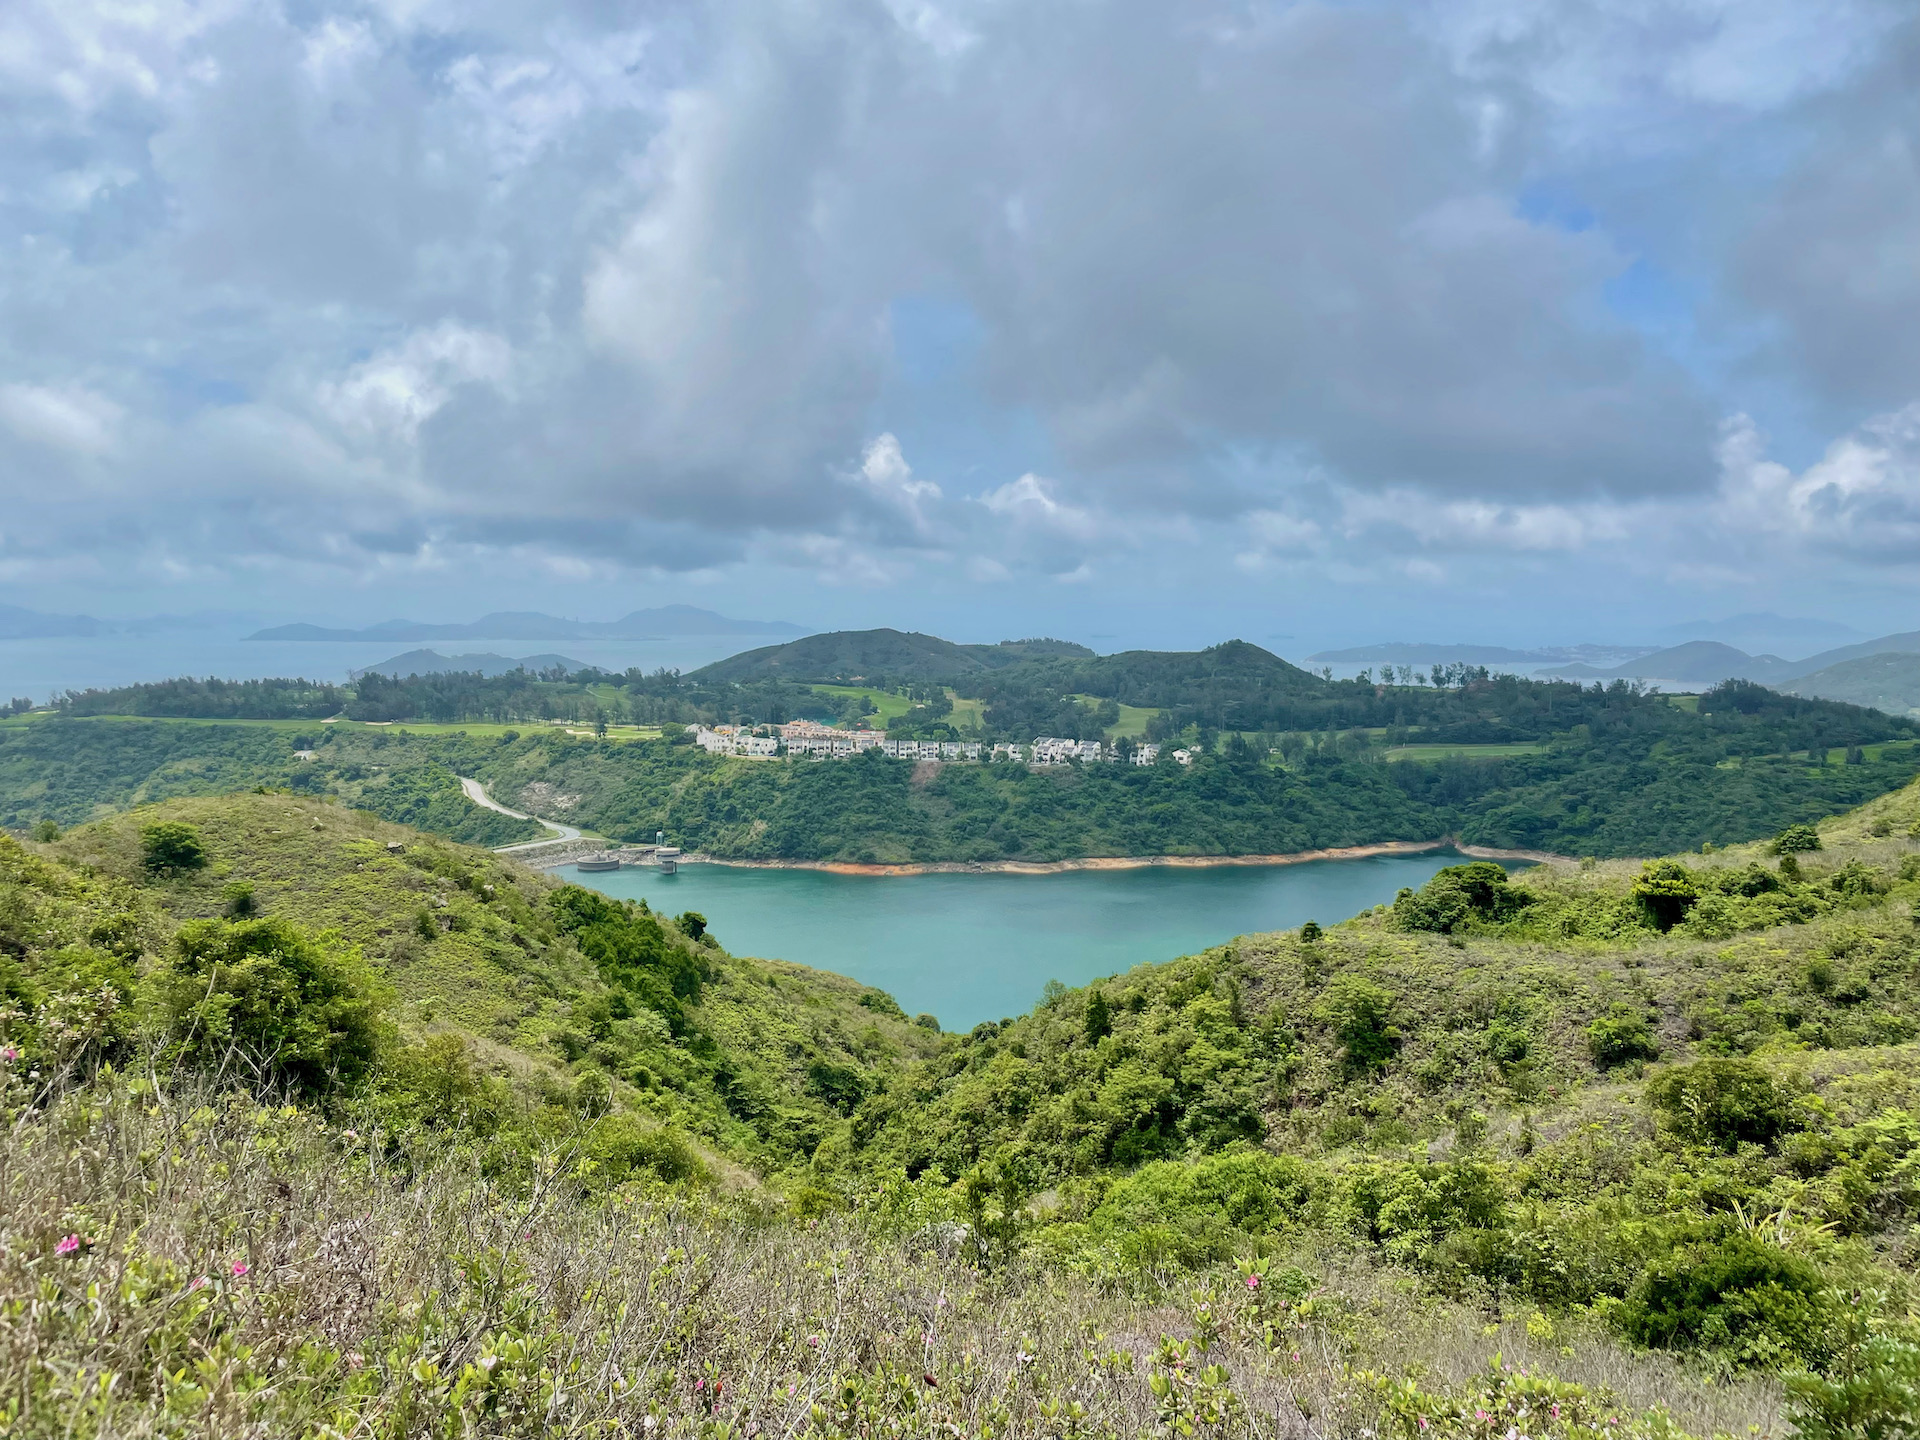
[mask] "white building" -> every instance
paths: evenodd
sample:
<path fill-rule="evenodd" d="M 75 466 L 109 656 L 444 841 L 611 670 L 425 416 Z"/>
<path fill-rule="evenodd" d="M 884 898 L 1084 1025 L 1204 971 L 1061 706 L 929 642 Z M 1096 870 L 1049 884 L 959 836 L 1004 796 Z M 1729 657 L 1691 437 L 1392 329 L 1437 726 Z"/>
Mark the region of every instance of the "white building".
<path fill-rule="evenodd" d="M 1158 744 L 1147 743 L 1136 746 L 1133 752 L 1132 763 L 1136 765 L 1145 766 L 1154 764 L 1157 760 L 1160 749 Z"/>

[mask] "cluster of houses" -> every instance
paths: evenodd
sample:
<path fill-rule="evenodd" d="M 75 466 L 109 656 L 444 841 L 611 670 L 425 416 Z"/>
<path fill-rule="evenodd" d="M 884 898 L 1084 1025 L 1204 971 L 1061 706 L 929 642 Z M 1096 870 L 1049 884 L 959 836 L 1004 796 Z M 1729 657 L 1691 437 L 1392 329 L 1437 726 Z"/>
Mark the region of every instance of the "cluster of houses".
<path fill-rule="evenodd" d="M 816 760 L 851 756 L 872 748 L 891 758 L 953 762 L 1012 761 L 1041 765 L 1112 762 L 1122 758 L 1117 747 L 1099 742 L 1040 736 L 1029 744 L 923 740 L 891 738 L 879 731 L 843 730 L 804 720 L 769 728 L 774 732 L 762 734 L 747 726 L 698 726 L 694 733 L 695 743 L 711 754 L 766 758 L 806 756 Z M 1130 759 L 1134 765 L 1152 765 L 1158 758 L 1161 746 L 1140 743 L 1132 748 Z M 1190 751 L 1174 750 L 1171 757 L 1183 765 L 1191 763 Z"/>

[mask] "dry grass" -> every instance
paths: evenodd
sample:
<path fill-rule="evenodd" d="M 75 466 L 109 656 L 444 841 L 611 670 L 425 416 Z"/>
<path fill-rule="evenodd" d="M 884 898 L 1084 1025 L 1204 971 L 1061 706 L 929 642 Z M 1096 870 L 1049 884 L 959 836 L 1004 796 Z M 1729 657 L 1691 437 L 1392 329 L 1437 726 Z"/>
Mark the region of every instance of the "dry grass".
<path fill-rule="evenodd" d="M 1125 1435 L 1166 1433 L 1184 1419 L 1205 1433 L 1256 1436 L 1354 1435 L 1378 1426 L 1377 1397 L 1358 1370 L 1465 1380 L 1494 1354 L 1611 1391 L 1626 1434 L 1656 1404 L 1694 1433 L 1775 1428 L 1774 1397 L 1764 1384 L 1717 1388 L 1593 1334 L 1548 1336 L 1524 1321 L 1487 1328 L 1471 1309 L 1417 1298 L 1404 1278 L 1334 1254 L 1312 1259 L 1321 1287 L 1307 1307 L 1248 1291 L 1238 1273 L 1183 1279 L 1175 1297 L 1118 1294 L 1063 1271 L 1021 1267 L 986 1276 L 967 1265 L 954 1233 L 903 1206 L 805 1223 L 779 1219 L 750 1199 L 654 1190 L 581 1201 L 566 1149 L 548 1154 L 533 1194 L 502 1194 L 455 1152 L 410 1156 L 298 1111 L 120 1081 L 69 1096 L 45 1112 L 17 1106 L 0 1157 L 0 1435 L 120 1436 L 709 1435 Z M 1178 1358 L 1168 1343 L 1198 1338 L 1203 1344 Z"/>

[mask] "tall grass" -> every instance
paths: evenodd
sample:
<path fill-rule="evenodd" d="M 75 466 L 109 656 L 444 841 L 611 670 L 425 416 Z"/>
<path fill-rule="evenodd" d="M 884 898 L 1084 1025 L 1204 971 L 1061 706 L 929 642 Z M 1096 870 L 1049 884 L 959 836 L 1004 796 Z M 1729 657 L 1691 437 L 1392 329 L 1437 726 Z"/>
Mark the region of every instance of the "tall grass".
<path fill-rule="evenodd" d="M 1395 1383 L 1408 1373 L 1470 1417 L 1490 1355 L 1590 1388 L 1559 1433 L 1650 1433 L 1646 1411 L 1666 1406 L 1677 1430 L 1739 1432 L 1774 1428 L 1773 1394 L 1764 1382 L 1717 1388 L 1593 1334 L 1560 1335 L 1414 1295 L 1402 1277 L 1332 1255 L 1218 1274 L 1125 1292 L 1020 1260 L 984 1274 L 971 1266 L 963 1229 L 929 1211 L 912 1186 L 860 1212 L 796 1220 L 761 1195 L 630 1187 L 591 1199 L 577 1145 L 544 1154 L 530 1188 L 498 1189 L 461 1150 L 369 1136 L 294 1107 L 112 1075 L 36 1108 L 15 1085 L 0 1146 L 0 1436 L 413 1436 L 1348 1435 L 1433 1416 L 1439 1432 L 1456 1422 Z M 1530 1434 L 1555 1433 L 1543 1407 Z"/>

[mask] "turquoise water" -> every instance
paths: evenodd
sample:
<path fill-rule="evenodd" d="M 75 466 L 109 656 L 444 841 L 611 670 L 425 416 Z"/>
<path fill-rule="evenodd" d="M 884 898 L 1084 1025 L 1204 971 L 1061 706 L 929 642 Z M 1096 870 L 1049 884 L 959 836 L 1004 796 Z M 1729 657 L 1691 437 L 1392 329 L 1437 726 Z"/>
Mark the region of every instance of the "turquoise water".
<path fill-rule="evenodd" d="M 685 863 L 673 877 L 644 866 L 591 875 L 563 866 L 556 875 L 622 898 L 641 898 L 665 913 L 701 912 L 719 943 L 734 954 L 784 959 L 853 977 L 890 992 L 909 1013 L 930 1012 L 950 1031 L 1031 1010 L 1050 978 L 1075 986 L 1149 962 L 1166 961 L 1248 933 L 1297 927 L 1310 918 L 1329 924 L 1391 899 L 1401 886 L 1419 886 L 1459 855 L 1436 853 L 1273 866 L 1073 872 L 1043 875 L 949 874 L 879 877 Z"/>

